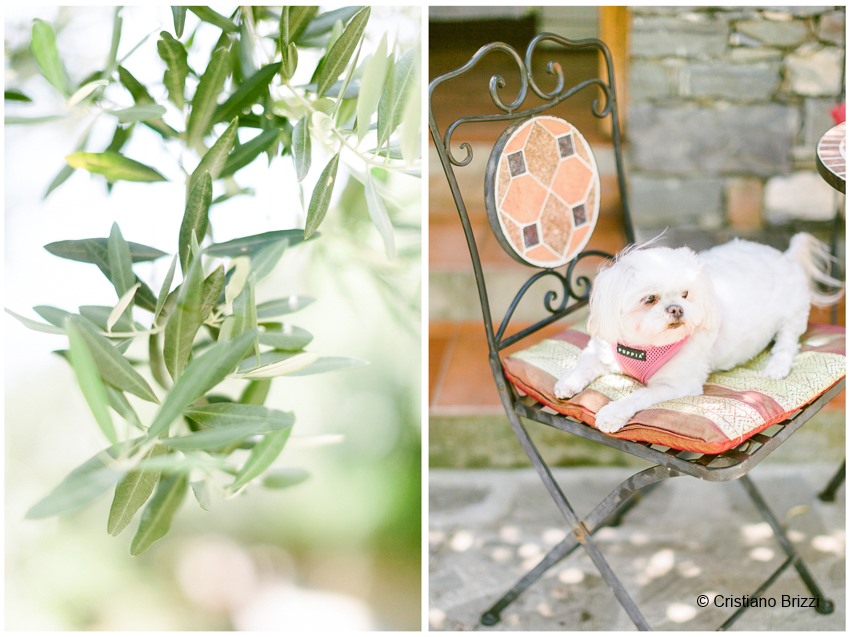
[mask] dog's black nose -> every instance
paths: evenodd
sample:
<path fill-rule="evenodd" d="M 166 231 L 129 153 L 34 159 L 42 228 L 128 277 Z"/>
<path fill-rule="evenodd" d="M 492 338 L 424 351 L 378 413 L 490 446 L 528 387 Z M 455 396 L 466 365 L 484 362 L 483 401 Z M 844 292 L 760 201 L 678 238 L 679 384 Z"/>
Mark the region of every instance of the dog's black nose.
<path fill-rule="evenodd" d="M 666 308 L 666 312 L 673 318 L 677 320 L 681 318 L 683 314 L 683 308 L 679 305 L 671 305 Z"/>

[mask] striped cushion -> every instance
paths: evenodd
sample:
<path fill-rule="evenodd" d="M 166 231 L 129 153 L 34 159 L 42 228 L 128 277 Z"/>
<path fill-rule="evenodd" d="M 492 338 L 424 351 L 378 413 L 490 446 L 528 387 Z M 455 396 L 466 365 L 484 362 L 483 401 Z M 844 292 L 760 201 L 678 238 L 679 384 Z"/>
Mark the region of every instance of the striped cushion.
<path fill-rule="evenodd" d="M 663 402 L 636 414 L 624 428 L 611 435 L 618 438 L 663 445 L 671 448 L 708 454 L 720 453 L 736 446 L 755 434 L 788 418 L 796 411 L 814 400 L 846 375 L 844 327 L 811 325 L 801 340 L 801 349 L 787 378 L 777 381 L 762 376 L 759 372 L 767 362 L 768 349 L 747 363 L 729 371 L 714 373 L 707 379 L 703 394 Z M 627 395 L 642 386 L 638 381 L 622 374 L 611 374 L 598 378 L 584 390 L 569 400 L 555 398 L 553 389 L 557 379 L 576 364 L 580 353 L 589 340 L 588 334 L 570 329 L 507 357 L 503 362 L 507 377 L 521 393 L 528 394 L 557 412 L 593 426 L 596 412 L 607 403 Z"/>

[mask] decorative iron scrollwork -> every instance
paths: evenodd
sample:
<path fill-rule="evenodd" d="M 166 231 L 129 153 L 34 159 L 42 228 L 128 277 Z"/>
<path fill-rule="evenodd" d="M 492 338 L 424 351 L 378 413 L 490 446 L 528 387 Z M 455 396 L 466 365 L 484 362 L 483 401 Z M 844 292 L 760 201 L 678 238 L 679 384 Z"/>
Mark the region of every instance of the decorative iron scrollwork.
<path fill-rule="evenodd" d="M 491 43 L 480 48 L 465 65 L 432 81 L 429 87 L 429 96 L 433 96 L 434 90 L 441 84 L 465 74 L 494 52 L 506 53 L 516 66 L 520 82 L 517 94 L 513 100 L 506 101 L 499 92 L 508 86 L 502 74 L 492 76 L 489 82 L 489 94 L 494 106 L 502 113 L 464 116 L 453 121 L 446 129 L 442 139 L 451 165 L 462 167 L 469 165 L 473 158 L 473 149 L 469 142 L 460 142 L 459 147 L 466 155 L 462 158 L 456 157 L 452 149 L 452 137 L 457 128 L 465 124 L 492 121 L 504 121 L 530 117 L 540 113 L 566 100 L 591 86 L 599 87 L 604 97 L 604 104 L 600 109 L 599 98 L 593 99 L 592 112 L 598 118 L 605 118 L 612 112 L 613 100 L 610 53 L 601 41 L 594 39 L 572 41 L 550 33 L 543 33 L 534 38 L 528 46 L 524 60 L 511 45 L 500 42 Z M 596 49 L 602 53 L 608 72 L 608 82 L 596 78 L 588 79 L 566 90 L 563 70 L 558 62 L 550 59 L 545 65 L 545 75 L 555 77 L 555 88 L 548 91 L 543 89 L 534 74 L 533 61 L 538 44 L 545 41 L 573 49 Z M 536 106 L 522 109 L 530 90 L 545 103 Z M 432 120 L 432 132 L 437 133 L 435 124 Z"/>
<path fill-rule="evenodd" d="M 523 285 L 515 296 L 505 314 L 496 336 L 496 342 L 503 348 L 522 338 L 527 334 L 535 331 L 544 325 L 553 322 L 586 304 L 589 300 L 591 289 L 591 278 L 585 275 L 579 275 L 576 269 L 580 262 L 588 258 L 611 259 L 613 255 L 599 250 L 589 250 L 581 253 L 567 265 L 564 273 L 554 269 L 544 269 L 533 274 Z M 546 291 L 543 298 L 543 306 L 550 316 L 524 330 L 505 339 L 504 335 L 518 306 L 529 290 L 544 278 L 555 280 L 550 282 L 554 288 Z"/>

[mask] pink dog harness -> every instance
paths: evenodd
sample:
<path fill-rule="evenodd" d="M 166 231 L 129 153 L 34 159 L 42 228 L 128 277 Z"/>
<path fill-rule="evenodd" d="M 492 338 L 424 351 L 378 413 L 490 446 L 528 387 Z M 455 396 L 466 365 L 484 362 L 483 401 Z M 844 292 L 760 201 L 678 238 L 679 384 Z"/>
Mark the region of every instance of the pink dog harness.
<path fill-rule="evenodd" d="M 642 348 L 631 347 L 618 343 L 612 346 L 617 361 L 624 372 L 644 384 L 671 358 L 678 352 L 687 340 L 687 338 L 666 346 Z"/>

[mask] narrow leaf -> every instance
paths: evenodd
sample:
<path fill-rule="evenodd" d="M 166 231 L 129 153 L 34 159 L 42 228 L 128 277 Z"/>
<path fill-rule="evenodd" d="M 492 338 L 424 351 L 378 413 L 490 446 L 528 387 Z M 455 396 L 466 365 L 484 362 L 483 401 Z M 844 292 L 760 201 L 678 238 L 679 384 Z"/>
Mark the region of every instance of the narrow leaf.
<path fill-rule="evenodd" d="M 110 385 L 106 385 L 106 389 L 109 403 L 113 410 L 121 416 L 125 420 L 140 430 L 145 430 L 138 416 L 122 391 L 116 389 Z"/>
<path fill-rule="evenodd" d="M 393 259 L 395 255 L 394 230 L 383 199 L 377 191 L 371 169 L 367 173 L 365 188 L 366 201 L 370 216 L 374 225 L 377 229 L 383 241 L 386 255 L 388 259 Z"/>
<path fill-rule="evenodd" d="M 416 50 L 410 50 L 402 56 L 394 66 L 392 72 L 392 80 L 386 84 L 378 109 L 378 142 L 379 146 L 388 140 L 390 136 L 399 125 L 406 100 L 416 79 Z"/>
<path fill-rule="evenodd" d="M 7 101 L 15 101 L 31 103 L 33 100 L 21 91 L 16 89 L 6 89 L 4 92 L 4 99 Z"/>
<path fill-rule="evenodd" d="M 212 123 L 214 113 L 217 106 L 217 98 L 223 87 L 226 78 L 229 72 L 229 51 L 225 48 L 216 50 L 201 78 L 192 101 L 192 106 L 187 125 L 187 138 L 189 146 L 199 148 Z"/>
<path fill-rule="evenodd" d="M 239 295 L 233 300 L 233 308 L 231 332 L 231 337 L 235 337 L 243 333 L 250 331 L 255 331 L 257 327 L 257 309 L 254 298 L 254 288 L 253 277 L 250 277 Z"/>
<path fill-rule="evenodd" d="M 233 146 L 237 138 L 238 126 L 238 119 L 233 119 L 227 128 L 208 151 L 204 155 L 195 170 L 189 178 L 189 190 L 191 190 L 196 182 L 203 176 L 205 172 L 209 174 L 212 180 L 218 179 L 221 174 Z M 199 239 L 203 239 L 203 235 L 198 235 Z"/>
<path fill-rule="evenodd" d="M 254 256 L 268 247 L 279 242 L 285 243 L 287 247 L 296 245 L 304 241 L 304 231 L 299 229 L 272 231 L 235 239 L 225 242 L 210 245 L 203 251 L 211 257 L 223 257 Z"/>
<path fill-rule="evenodd" d="M 318 360 L 318 355 L 311 352 L 294 353 L 290 352 L 266 352 L 260 355 L 259 360 L 255 357 L 246 358 L 240 365 L 238 372 L 240 378 L 256 379 L 261 378 L 271 378 L 291 374 L 310 366 Z"/>
<path fill-rule="evenodd" d="M 146 88 L 128 71 L 123 66 L 118 66 L 118 70 L 120 82 L 125 86 L 132 96 L 137 105 L 141 105 L 154 104 L 155 102 Z M 156 119 L 142 122 L 147 126 L 157 132 L 165 138 L 176 137 L 179 133 L 161 119 Z"/>
<path fill-rule="evenodd" d="M 163 82 L 169 94 L 169 98 L 177 107 L 183 109 L 185 82 L 190 70 L 187 61 L 187 52 L 182 43 L 163 30 L 160 34 L 160 39 L 157 43 L 157 50 L 160 57 L 167 66 L 163 76 Z"/>
<path fill-rule="evenodd" d="M 271 273 L 281 258 L 287 247 L 282 241 L 269 246 L 258 253 L 252 260 L 252 266 L 254 271 L 254 275 L 257 281 L 261 280 Z"/>
<path fill-rule="evenodd" d="M 267 379 L 259 379 L 261 380 L 251 381 L 247 384 L 238 401 L 243 404 L 254 405 L 263 405 L 268 395 L 271 385 L 271 380 Z"/>
<path fill-rule="evenodd" d="M 208 216 L 212 198 L 212 180 L 209 172 L 204 171 L 199 178 L 195 180 L 188 195 L 183 218 L 179 232 L 179 256 L 182 270 L 185 272 L 188 266 L 192 235 L 202 240 L 206 234 L 209 223 Z"/>
<path fill-rule="evenodd" d="M 84 343 L 98 371 L 105 381 L 117 388 L 131 393 L 151 402 L 159 403 L 158 399 L 148 384 L 128 361 L 121 355 L 107 338 L 99 334 L 91 323 L 80 317 L 70 317 L 66 324 L 74 327 L 77 340 Z"/>
<path fill-rule="evenodd" d="M 95 306 L 90 305 L 79 307 L 79 314 L 87 319 L 99 329 L 104 332 L 107 332 L 107 325 L 109 318 L 112 313 L 114 308 L 109 306 Z M 123 333 L 137 331 L 145 329 L 142 325 L 133 321 L 127 316 L 121 316 L 114 325 L 114 331 Z"/>
<path fill-rule="evenodd" d="M 277 324 L 272 328 L 266 325 L 264 331 L 260 332 L 259 340 L 261 344 L 270 346 L 277 350 L 296 351 L 304 349 L 313 339 L 312 334 L 302 328 L 287 324 L 283 325 Z"/>
<path fill-rule="evenodd" d="M 155 104 L 141 104 L 121 109 L 108 111 L 117 118 L 120 123 L 128 123 L 161 119 L 166 111 L 165 107 Z"/>
<path fill-rule="evenodd" d="M 227 489 L 231 492 L 235 492 L 266 471 L 278 457 L 282 451 L 293 429 L 289 428 L 282 431 L 266 434 L 261 442 L 256 444 L 249 456 L 237 474 L 233 482 Z"/>
<path fill-rule="evenodd" d="M 278 299 L 261 303 L 257 306 L 258 318 L 270 318 L 295 312 L 300 310 L 312 303 L 316 299 L 306 296 L 292 295 L 286 298 Z"/>
<path fill-rule="evenodd" d="M 185 6 L 171 6 L 172 11 L 175 33 L 178 38 L 182 37 L 187 9 Z"/>
<path fill-rule="evenodd" d="M 164 279 L 156 303 L 153 321 L 156 322 L 165 304 L 169 294 L 175 272 L 178 256 L 179 255 L 175 255 Z"/>
<path fill-rule="evenodd" d="M 40 519 L 75 512 L 90 504 L 115 485 L 123 477 L 123 472 L 113 465 L 111 459 L 117 457 L 119 447 L 112 447 L 100 452 L 75 469 L 67 476 L 44 498 L 27 511 L 26 519 Z"/>
<path fill-rule="evenodd" d="M 257 103 L 258 99 L 267 93 L 270 82 L 275 76 L 280 68 L 281 63 L 277 62 L 264 66 L 242 82 L 223 104 L 218 106 L 213 117 L 214 123 L 226 120 L 231 120 L 235 117 L 242 115 L 244 111 Z"/>
<path fill-rule="evenodd" d="M 62 309 L 50 306 L 34 306 L 33 308 L 38 314 L 52 325 L 62 328 L 64 328 L 65 320 L 74 314 Z"/>
<path fill-rule="evenodd" d="M 198 398 L 232 372 L 252 347 L 256 334 L 246 333 L 229 342 L 217 343 L 189 363 L 170 391 L 149 429 L 148 438 L 151 439 L 165 431 L 184 410 Z"/>
<path fill-rule="evenodd" d="M 304 234 L 306 239 L 315 233 L 326 216 L 330 203 L 336 178 L 339 161 L 339 153 L 337 153 L 329 162 L 322 172 L 318 180 L 310 200 Z"/>
<path fill-rule="evenodd" d="M 98 89 L 106 86 L 110 83 L 107 80 L 99 79 L 87 83 L 80 87 L 66 102 L 66 108 L 71 109 L 84 101 L 88 98 Z"/>
<path fill-rule="evenodd" d="M 57 241 L 44 246 L 50 253 L 62 258 L 108 267 L 108 238 L 90 238 L 85 239 Z M 131 258 L 134 263 L 152 261 L 165 256 L 165 252 L 149 246 L 128 242 Z"/>
<path fill-rule="evenodd" d="M 98 372 L 93 353 L 89 348 L 79 324 L 75 322 L 75 318 L 71 317 L 66 322 L 66 328 L 69 338 L 69 356 L 71 364 L 83 394 L 101 430 L 107 439 L 114 445 L 118 443 L 117 437 L 108 408 L 108 397 L 102 380 Z"/>
<path fill-rule="evenodd" d="M 138 282 L 123 294 L 109 315 L 106 322 L 107 331 L 110 332 L 118 321 L 132 304 L 135 294 L 140 287 Z"/>
<path fill-rule="evenodd" d="M 33 55 L 42 74 L 58 91 L 67 98 L 70 94 L 70 82 L 56 45 L 56 39 L 54 30 L 51 24 L 41 19 L 35 19 L 33 22 L 31 48 Z"/>
<path fill-rule="evenodd" d="M 358 141 L 362 141 L 369 129 L 372 115 L 376 110 L 381 96 L 388 68 L 387 45 L 387 39 L 385 34 L 373 55 L 366 65 L 361 79 L 360 90 L 356 105 L 357 131 Z"/>
<path fill-rule="evenodd" d="M 104 175 L 111 182 L 121 181 L 148 182 L 166 181 L 165 177 L 152 168 L 115 152 L 92 153 L 88 152 L 76 152 L 66 157 L 67 163 L 74 168 L 82 168 L 92 173 Z"/>
<path fill-rule="evenodd" d="M 131 544 L 130 553 L 135 556 L 144 553 L 152 544 L 166 535 L 170 529 L 173 518 L 183 501 L 187 491 L 188 479 L 186 475 L 175 474 L 162 477 L 157 485 L 155 494 L 144 510 L 136 533 Z"/>
<path fill-rule="evenodd" d="M 224 286 L 225 278 L 225 271 L 223 265 L 219 265 L 203 282 L 202 297 L 201 320 L 206 321 L 218 303 Z"/>
<path fill-rule="evenodd" d="M 202 324 L 202 295 L 203 273 L 200 258 L 195 258 L 191 262 L 178 294 L 175 309 L 169 316 L 166 325 L 164 337 L 164 355 L 166 366 L 172 378 L 176 381 L 186 365 L 191 354 L 194 338 Z"/>
<path fill-rule="evenodd" d="M 110 535 L 117 536 L 130 522 L 135 514 L 149 499 L 159 479 L 159 471 L 132 470 L 117 484 L 107 523 L 107 530 Z M 142 461 L 167 453 L 169 449 L 158 444 L 151 447 L 149 451 L 143 456 Z"/>
<path fill-rule="evenodd" d="M 290 6 L 284 8 L 281 14 L 281 40 L 284 46 L 296 41 L 307 28 L 318 12 L 318 6 Z"/>
<path fill-rule="evenodd" d="M 129 246 L 123 237 L 117 223 L 113 224 L 107 244 L 107 254 L 112 283 L 119 297 L 123 296 L 136 283 L 136 277 L 132 270 L 132 258 Z"/>
<path fill-rule="evenodd" d="M 336 80 L 345 69 L 362 37 L 370 15 L 371 7 L 364 7 L 354 15 L 339 38 L 333 44 L 327 54 L 317 80 L 317 94 L 321 97 Z"/>
<path fill-rule="evenodd" d="M 420 91 L 419 82 L 414 82 L 408 87 L 409 94 L 406 100 L 399 128 L 399 143 L 402 155 L 408 165 L 412 165 L 421 155 L 421 136 L 420 132 L 421 112 Z"/>
<path fill-rule="evenodd" d="M 277 143 L 281 135 L 282 131 L 276 128 L 272 128 L 264 131 L 247 142 L 236 147 L 227 159 L 227 160 L 221 171 L 220 177 L 227 177 L 232 175 L 240 169 L 252 162 L 256 157 L 270 148 Z"/>
<path fill-rule="evenodd" d="M 29 329 L 40 332 L 51 334 L 65 334 L 65 330 L 59 327 L 52 325 L 38 322 L 18 314 L 7 308 L 5 308 L 6 313 L 7 313 L 16 319 Z"/>
<path fill-rule="evenodd" d="M 309 478 L 309 473 L 303 469 L 297 468 L 282 468 L 270 472 L 262 478 L 262 486 L 271 489 L 280 489 L 292 487 L 303 482 Z"/>
<path fill-rule="evenodd" d="M 290 373 L 291 376 L 301 377 L 325 373 L 333 371 L 362 367 L 368 365 L 368 362 L 360 359 L 344 357 L 330 357 L 320 356 L 317 360 L 308 366 Z"/>
<path fill-rule="evenodd" d="M 239 29 L 231 20 L 209 8 L 204 6 L 187 6 L 188 10 L 195 14 L 199 18 L 203 21 L 215 25 L 227 33 L 236 33 Z"/>
<path fill-rule="evenodd" d="M 208 428 L 184 436 L 162 439 L 162 444 L 184 451 L 201 450 L 214 450 L 251 436 L 290 429 L 295 418 L 291 413 L 268 409 L 261 406 L 226 403 L 219 403 L 203 408 L 187 410 L 184 415 Z"/>
<path fill-rule="evenodd" d="M 310 170 L 312 150 L 309 128 L 308 115 L 300 119 L 296 124 L 293 130 L 292 137 L 292 150 L 297 179 L 300 183 Z"/>

